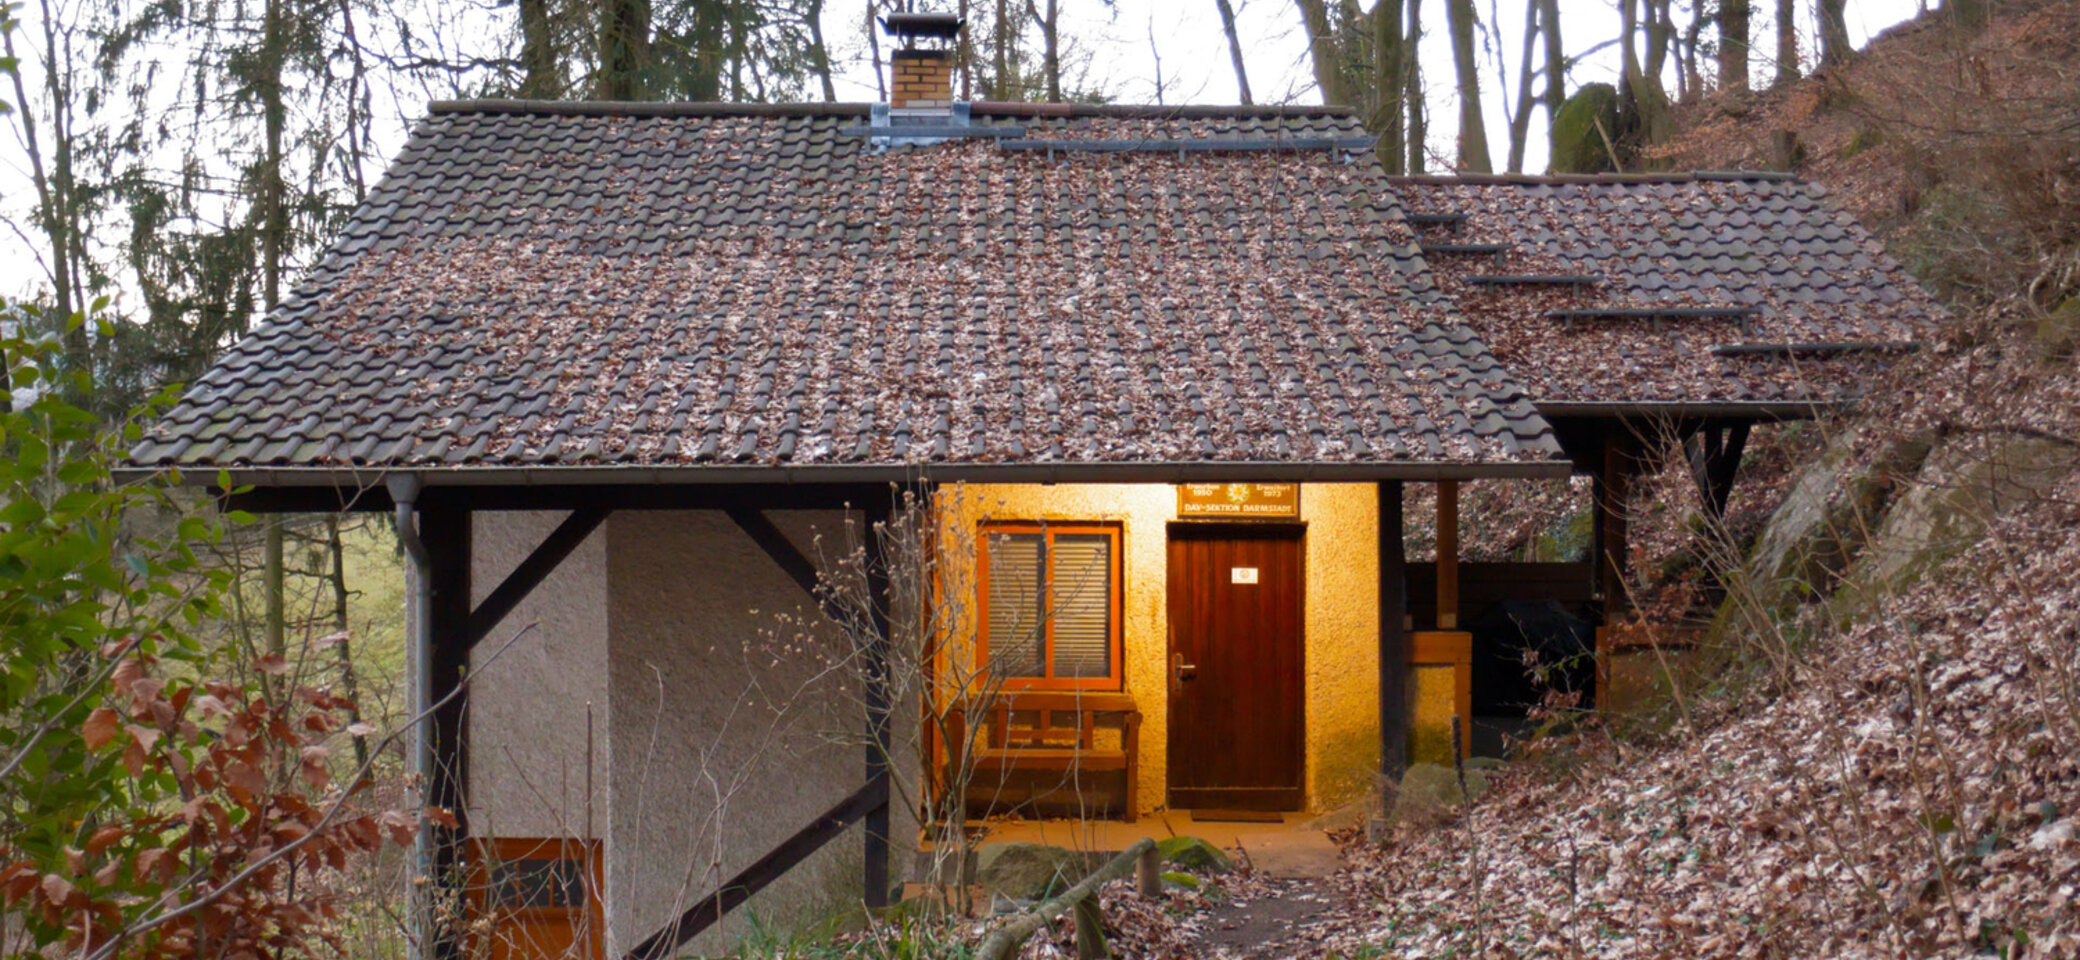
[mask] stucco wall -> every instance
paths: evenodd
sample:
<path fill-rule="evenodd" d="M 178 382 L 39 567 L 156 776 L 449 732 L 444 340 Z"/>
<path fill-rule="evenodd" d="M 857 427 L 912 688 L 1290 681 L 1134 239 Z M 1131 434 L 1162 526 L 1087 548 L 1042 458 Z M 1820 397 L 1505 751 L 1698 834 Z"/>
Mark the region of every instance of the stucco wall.
<path fill-rule="evenodd" d="M 593 726 L 590 769 L 592 836 L 604 835 L 607 823 L 607 787 L 610 769 L 606 536 L 596 530 L 473 651 L 469 714 L 469 804 L 471 829 L 479 836 L 551 837 L 587 835 L 587 713 L 589 704 Z M 473 605 L 489 594 L 567 515 L 549 512 L 492 512 L 473 515 L 471 580 Z"/>
<path fill-rule="evenodd" d="M 607 520 L 614 803 L 608 849 L 611 953 L 624 952 L 720 882 L 749 864 L 863 783 L 863 754 L 855 739 L 863 723 L 850 674 L 831 663 L 841 645 L 804 592 L 746 535 L 719 512 L 618 513 Z M 862 838 L 855 827 L 692 944 L 697 952 L 719 953 L 738 941 L 756 915 L 769 925 L 788 930 L 859 901 Z M 842 552 L 842 514 L 777 512 L 767 515 L 812 560 L 819 556 L 813 537 L 821 530 L 830 554 Z"/>
<path fill-rule="evenodd" d="M 1306 523 L 1306 793 L 1310 809 L 1328 810 L 1356 798 L 1369 786 L 1377 758 L 1377 563 L 1375 486 L 1368 484 L 1309 484 L 1302 490 L 1302 518 Z M 942 489 L 940 501 L 950 520 L 966 531 L 986 520 L 1108 521 L 1122 524 L 1123 604 L 1125 689 L 1144 713 L 1138 789 L 1142 814 L 1164 805 L 1167 779 L 1167 525 L 1176 518 L 1176 489 L 1168 484 L 1128 485 L 972 485 Z M 949 542 L 969 542 L 973 538 L 949 534 Z"/>

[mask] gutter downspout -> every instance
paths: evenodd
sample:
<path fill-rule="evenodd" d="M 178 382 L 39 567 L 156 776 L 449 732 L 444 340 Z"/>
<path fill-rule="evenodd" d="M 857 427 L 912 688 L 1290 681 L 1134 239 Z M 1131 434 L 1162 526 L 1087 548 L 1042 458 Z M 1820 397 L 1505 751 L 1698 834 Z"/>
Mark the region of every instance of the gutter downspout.
<path fill-rule="evenodd" d="M 408 775 L 417 784 L 420 811 L 432 807 L 433 745 L 430 733 L 433 683 L 431 678 L 433 645 L 431 606 L 433 599 L 430 554 L 417 530 L 416 501 L 423 485 L 417 474 L 391 474 L 385 482 L 395 506 L 396 528 L 412 564 L 415 584 L 409 644 L 409 660 L 411 681 L 409 714 L 414 720 L 410 736 Z M 431 880 L 434 874 L 430 827 L 422 821 L 415 832 L 411 853 L 411 868 L 406 879 L 407 911 L 407 960 L 423 960 L 432 954 L 427 939 L 431 931 Z"/>

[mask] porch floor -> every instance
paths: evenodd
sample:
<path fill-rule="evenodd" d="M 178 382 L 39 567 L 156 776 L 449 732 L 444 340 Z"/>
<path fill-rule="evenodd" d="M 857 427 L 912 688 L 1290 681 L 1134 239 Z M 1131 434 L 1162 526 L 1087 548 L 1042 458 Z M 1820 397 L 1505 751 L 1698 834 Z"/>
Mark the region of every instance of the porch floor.
<path fill-rule="evenodd" d="M 1149 815 L 1131 823 L 1110 820 L 988 820 L 977 848 L 999 843 L 1037 843 L 1096 852 L 1119 852 L 1142 838 L 1163 839 L 1174 836 L 1194 836 L 1208 841 L 1253 866 L 1260 874 L 1285 878 L 1328 877 L 1341 866 L 1340 851 L 1324 830 L 1316 826 L 1318 816 L 1304 813 L 1287 813 L 1280 822 L 1227 822 L 1194 820 L 1190 810 L 1171 810 Z"/>

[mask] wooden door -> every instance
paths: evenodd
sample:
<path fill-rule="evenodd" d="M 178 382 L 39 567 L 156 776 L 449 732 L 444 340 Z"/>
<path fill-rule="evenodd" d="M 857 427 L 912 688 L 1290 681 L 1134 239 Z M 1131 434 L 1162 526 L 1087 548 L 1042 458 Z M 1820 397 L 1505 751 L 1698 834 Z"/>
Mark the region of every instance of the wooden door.
<path fill-rule="evenodd" d="M 1168 606 L 1170 627 L 1168 757 L 1168 803 L 1173 808 L 1260 810 L 1298 810 L 1304 802 L 1304 576 L 1301 528 L 1292 525 L 1210 526 L 1180 524 L 1171 526 L 1168 550 Z"/>
<path fill-rule="evenodd" d="M 497 838 L 477 838 L 472 847 L 470 899 L 475 914 L 484 921 L 473 928 L 470 953 L 474 960 L 601 960 L 603 939 L 602 878 L 598 842 L 567 838 Z"/>

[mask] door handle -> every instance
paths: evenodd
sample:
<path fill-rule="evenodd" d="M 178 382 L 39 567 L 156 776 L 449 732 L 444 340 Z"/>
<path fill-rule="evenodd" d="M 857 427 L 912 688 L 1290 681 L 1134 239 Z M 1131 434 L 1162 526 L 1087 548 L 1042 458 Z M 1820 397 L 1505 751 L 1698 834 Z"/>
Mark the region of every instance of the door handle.
<path fill-rule="evenodd" d="M 1185 663 L 1181 653 L 1173 653 L 1171 657 L 1171 693 L 1177 694 L 1182 692 L 1182 686 L 1184 682 L 1193 678 L 1196 670 L 1196 664 Z"/>

